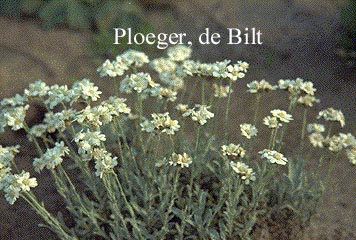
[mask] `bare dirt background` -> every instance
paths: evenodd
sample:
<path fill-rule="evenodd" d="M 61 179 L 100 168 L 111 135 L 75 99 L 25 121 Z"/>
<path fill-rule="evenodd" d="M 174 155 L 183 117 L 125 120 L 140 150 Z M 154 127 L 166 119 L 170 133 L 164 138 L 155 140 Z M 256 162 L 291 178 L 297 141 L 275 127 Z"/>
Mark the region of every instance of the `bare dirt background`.
<path fill-rule="evenodd" d="M 194 1 L 179 1 L 168 4 L 164 1 L 145 1 L 147 18 L 156 26 L 156 32 L 185 32 L 192 38 L 194 49 L 194 59 L 205 61 L 215 61 L 225 59 L 245 60 L 250 63 L 251 69 L 244 82 L 235 87 L 237 92 L 248 81 L 264 79 L 274 82 L 280 79 L 301 77 L 315 82 L 321 102 L 319 109 L 332 106 L 343 110 L 346 116 L 347 126 L 344 131 L 355 133 L 356 101 L 356 69 L 346 66 L 337 55 L 338 39 L 341 29 L 339 18 L 340 8 L 346 4 L 342 1 L 322 0 L 273 0 L 269 1 L 245 0 L 232 0 L 212 1 L 198 0 Z M 86 46 L 89 40 L 89 34 L 60 29 L 45 31 L 35 22 L 28 21 L 18 22 L 13 19 L 0 18 L 0 97 L 8 97 L 23 90 L 30 82 L 41 79 L 49 83 L 70 84 L 72 79 L 89 78 L 96 80 L 104 93 L 112 94 L 112 87 L 99 78 L 95 72 L 96 66 L 88 56 Z M 356 168 L 351 166 L 343 157 L 336 166 L 332 183 L 318 214 L 313 219 L 304 239 L 356 239 Z M 10 207 L 4 200 L 0 198 L 0 239 L 48 239 L 54 236 L 45 229 L 38 230 L 36 225 L 42 221 L 21 201 Z M 224 35 L 226 27 L 255 27 L 262 30 L 264 44 L 260 46 L 200 46 L 197 41 L 199 33 L 203 32 L 205 27 L 209 27 L 212 32 L 217 31 Z M 49 176 L 41 176 L 39 187 L 35 191 L 52 211 L 63 207 L 50 184 L 46 184 Z M 8 134 L 0 138 L 1 144 L 5 145 L 17 143 L 23 145 L 23 149 L 30 149 L 32 145 L 16 134 Z M 27 151 L 20 155 L 20 165 L 31 170 L 32 151 Z M 239 109 L 248 109 L 250 103 L 242 98 L 232 106 L 234 114 L 239 115 Z M 276 98 L 266 99 L 271 104 L 280 104 Z M 158 50 L 154 54 L 161 54 Z M 36 119 L 35 114 L 31 118 Z M 252 114 L 246 111 L 247 115 Z"/>

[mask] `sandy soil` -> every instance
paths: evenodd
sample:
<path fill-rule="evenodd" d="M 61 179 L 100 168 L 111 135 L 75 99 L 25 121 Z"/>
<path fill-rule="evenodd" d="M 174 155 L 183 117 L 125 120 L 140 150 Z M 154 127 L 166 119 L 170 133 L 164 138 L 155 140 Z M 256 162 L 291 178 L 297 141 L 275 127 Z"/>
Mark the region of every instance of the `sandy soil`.
<path fill-rule="evenodd" d="M 348 125 L 345 130 L 355 133 L 356 101 L 356 70 L 345 66 L 340 58 L 336 56 L 337 40 L 341 27 L 338 18 L 338 14 L 343 3 L 329 0 L 298 0 L 292 1 L 273 0 L 265 3 L 257 0 L 232 0 L 213 1 L 196 0 L 198 1 L 181 1 L 163 8 L 152 4 L 147 12 L 148 19 L 157 25 L 157 32 L 186 32 L 192 39 L 194 47 L 194 57 L 206 61 L 213 61 L 225 59 L 240 59 L 248 61 L 252 67 L 245 81 L 263 79 L 275 81 L 281 78 L 293 78 L 300 77 L 314 81 L 322 101 L 320 108 L 333 106 L 344 111 Z M 41 79 L 49 83 L 70 83 L 72 79 L 85 77 L 95 79 L 99 79 L 95 72 L 96 66 L 90 61 L 85 48 L 89 38 L 87 34 L 63 30 L 43 31 L 37 24 L 30 22 L 16 22 L 12 19 L 0 19 L 0 76 L 1 82 L 0 97 L 6 97 L 21 91 L 30 82 Z M 335 177 L 318 214 L 312 220 L 311 226 L 307 232 L 306 239 L 356 239 L 356 201 L 354 197 L 356 190 L 356 168 L 351 168 L 345 159 L 341 159 L 335 170 Z M 0 239 L 48 239 L 51 234 L 44 229 L 39 231 L 36 226 L 41 221 L 22 201 L 10 207 L 1 197 L 0 202 L 0 210 L 3 214 L 0 223 Z M 243 46 L 229 47 L 224 45 L 216 46 L 200 46 L 196 40 L 205 27 L 224 34 L 223 28 L 232 27 L 255 27 L 262 30 L 264 44 L 261 46 Z M 54 194 L 54 189 L 49 185 L 43 184 L 50 176 L 42 176 L 37 193 L 44 192 L 49 193 L 42 197 L 52 211 L 61 207 L 60 198 Z M 18 142 L 21 136 L 13 134 L 0 137 L 0 142 L 5 145 Z M 31 154 L 23 154 L 20 158 L 20 164 L 30 170 Z M 238 115 L 238 109 L 248 109 L 249 103 L 241 100 L 232 107 Z M 106 92 L 112 94 L 110 85 L 100 79 L 97 84 Z M 21 145 L 29 146 L 28 142 L 22 142 Z M 30 117 L 36 119 L 35 114 Z M 237 89 L 244 86 L 240 84 Z"/>

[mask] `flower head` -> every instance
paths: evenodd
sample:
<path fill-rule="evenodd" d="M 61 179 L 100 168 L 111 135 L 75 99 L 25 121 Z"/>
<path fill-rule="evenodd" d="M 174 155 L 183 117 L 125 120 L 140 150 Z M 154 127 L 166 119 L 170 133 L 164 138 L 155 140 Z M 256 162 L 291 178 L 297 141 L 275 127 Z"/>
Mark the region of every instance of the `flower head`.
<path fill-rule="evenodd" d="M 126 65 L 127 66 L 132 66 L 136 68 L 137 67 L 142 67 L 144 64 L 149 63 L 149 60 L 146 54 L 142 52 L 130 49 L 126 51 L 120 56 L 122 59 L 122 60 Z M 117 58 L 116 61 L 118 60 Z"/>
<path fill-rule="evenodd" d="M 278 128 L 282 126 L 282 125 L 278 120 L 278 118 L 273 116 L 274 117 L 268 116 L 263 119 L 263 124 L 267 126 L 269 127 L 267 128 Z"/>
<path fill-rule="evenodd" d="M 208 110 L 211 107 L 204 105 L 196 104 L 193 109 L 189 109 L 183 113 L 183 117 L 191 116 L 192 120 L 197 122 L 201 125 L 203 125 L 208 122 L 206 121 L 214 117 L 214 113 L 213 113 Z"/>
<path fill-rule="evenodd" d="M 2 113 L 5 121 L 6 121 L 7 125 L 7 126 L 11 127 L 12 130 L 16 131 L 21 129 L 24 128 L 25 122 L 26 113 L 29 108 L 29 105 L 24 105 L 26 106 L 21 106 L 9 109 L 4 109 Z"/>
<path fill-rule="evenodd" d="M 346 133 L 339 133 L 339 135 L 340 141 L 341 141 L 344 148 L 351 147 L 355 147 L 356 149 L 356 140 L 355 136 L 354 136 L 350 133 L 344 134 Z"/>
<path fill-rule="evenodd" d="M 112 157 L 112 154 L 107 152 L 108 151 L 99 148 L 95 148 L 93 151 L 93 157 L 95 160 L 95 167 L 96 171 L 95 174 L 101 178 L 102 178 L 104 173 L 112 171 L 114 167 L 118 164 L 117 159 L 117 157 Z"/>
<path fill-rule="evenodd" d="M 37 158 L 34 159 L 33 164 L 34 167 L 36 171 L 40 172 L 44 168 L 46 167 L 48 169 L 53 169 L 57 166 L 62 163 L 64 156 L 69 153 L 69 148 L 63 144 L 65 143 L 61 141 L 62 142 L 56 142 L 54 147 L 47 150 L 41 157 Z"/>
<path fill-rule="evenodd" d="M 306 107 L 313 107 L 314 103 L 318 103 L 321 101 L 314 96 L 310 95 L 304 95 L 306 96 L 302 96 L 298 98 L 297 103 Z"/>
<path fill-rule="evenodd" d="M 29 89 L 26 89 L 24 90 L 25 96 L 30 97 L 42 97 L 47 95 L 49 88 L 45 83 L 40 80 L 39 80 L 34 83 L 32 83 L 29 85 Z"/>
<path fill-rule="evenodd" d="M 330 151 L 334 152 L 338 152 L 342 150 L 344 148 L 342 139 L 339 136 L 335 135 L 334 136 L 325 138 L 324 140 L 324 144 Z"/>
<path fill-rule="evenodd" d="M 308 81 L 305 82 L 302 78 L 297 78 L 294 80 L 289 80 L 291 79 L 283 80 L 284 79 L 279 80 L 278 84 L 280 89 L 287 90 L 292 98 L 295 97 L 299 96 L 304 93 L 305 94 L 309 95 L 314 96 L 316 90 L 313 86 L 313 83 Z"/>
<path fill-rule="evenodd" d="M 128 94 L 133 92 L 134 90 L 138 93 L 142 93 L 144 91 L 149 88 L 153 88 L 158 86 L 151 78 L 150 74 L 141 72 L 138 73 L 134 74 L 132 74 L 129 76 L 127 76 L 121 81 L 120 86 L 120 91 Z"/>
<path fill-rule="evenodd" d="M 5 194 L 4 193 L 5 198 L 9 203 L 9 204 L 13 205 L 18 198 L 19 198 L 21 193 L 24 192 L 30 191 L 30 188 L 34 188 L 38 185 L 37 182 L 36 178 L 30 178 L 30 174 L 28 172 L 22 171 L 21 173 L 17 174 L 13 174 L 11 173 L 9 168 L 7 169 L 1 169 L 1 162 L 0 165 L 0 190 L 2 190 Z"/>
<path fill-rule="evenodd" d="M 145 131 L 151 133 L 157 133 L 155 132 L 161 133 L 165 133 L 169 135 L 174 135 L 176 131 L 178 131 L 180 127 L 177 120 L 172 120 L 168 112 L 164 113 L 155 113 L 151 114 L 152 118 L 152 121 L 146 120 L 140 124 L 142 132 L 143 131 Z"/>
<path fill-rule="evenodd" d="M 319 119 L 322 118 L 327 121 L 335 121 L 340 123 L 341 127 L 344 127 L 345 125 L 345 118 L 343 114 L 340 110 L 336 110 L 332 108 L 329 108 L 322 111 L 320 111 L 317 118 Z"/>
<path fill-rule="evenodd" d="M 236 64 L 227 66 L 225 75 L 232 81 L 237 81 L 235 80 L 243 78 L 245 77 L 245 73 L 247 69 L 248 68 L 241 67 L 240 63 L 238 63 Z"/>
<path fill-rule="evenodd" d="M 13 97 L 8 98 L 4 98 L 0 101 L 0 105 L 3 107 L 14 107 L 21 106 L 25 105 L 28 100 L 28 97 L 25 95 L 21 95 L 17 94 Z"/>
<path fill-rule="evenodd" d="M 286 157 L 284 157 L 284 155 L 274 150 L 265 149 L 259 152 L 260 156 L 261 154 L 262 159 L 266 159 L 267 160 L 271 163 L 275 163 L 281 165 L 286 165 L 286 164 L 288 161 Z"/>
<path fill-rule="evenodd" d="M 185 104 L 179 104 L 174 108 L 177 110 L 183 113 L 187 111 L 189 108 L 189 106 Z"/>
<path fill-rule="evenodd" d="M 154 70 L 160 74 L 166 72 L 172 73 L 176 71 L 178 65 L 177 64 L 177 63 L 170 59 L 164 58 L 158 58 L 151 61 L 150 65 Z"/>
<path fill-rule="evenodd" d="M 151 91 L 151 95 L 153 96 L 157 96 L 159 100 L 160 99 L 166 99 L 168 101 L 172 102 L 176 101 L 177 97 L 177 92 L 169 88 L 159 87 L 157 88 L 156 88 Z"/>
<path fill-rule="evenodd" d="M 63 103 L 70 102 L 71 100 L 70 92 L 69 91 L 67 85 L 60 86 L 56 84 L 52 86 L 51 86 L 48 92 L 48 96 L 45 100 L 44 103 L 51 109 L 52 109 L 61 103 Z"/>
<path fill-rule="evenodd" d="M 192 52 L 191 48 L 181 45 L 176 45 L 176 46 L 168 48 L 167 53 L 168 56 L 170 60 L 178 62 L 180 62 L 190 58 L 191 56 L 191 52 Z"/>
<path fill-rule="evenodd" d="M 247 186 L 250 182 L 250 181 L 254 181 L 256 180 L 255 173 L 252 168 L 251 168 L 247 165 L 245 163 L 239 162 L 235 162 L 231 161 L 230 164 L 230 165 L 232 168 L 240 177 L 244 182 Z"/>
<path fill-rule="evenodd" d="M 223 155 L 229 157 L 227 158 L 232 159 L 243 158 L 245 156 L 246 152 L 246 150 L 239 145 L 241 144 L 236 145 L 232 143 L 228 144 L 230 145 L 223 145 L 221 148 Z"/>
<path fill-rule="evenodd" d="M 316 147 L 323 148 L 324 147 L 324 143 L 325 139 L 323 135 L 322 134 L 318 132 L 315 132 L 309 135 L 309 137 L 310 143 L 314 146 L 312 147 Z"/>
<path fill-rule="evenodd" d="M 250 83 L 247 84 L 248 89 L 249 88 L 248 92 L 253 93 L 267 92 L 269 91 L 276 90 L 278 86 L 272 85 L 270 83 L 263 79 L 264 80 L 258 81 L 254 81 Z"/>
<path fill-rule="evenodd" d="M 292 115 L 287 113 L 286 111 L 278 109 L 275 109 L 271 111 L 272 116 L 276 117 L 279 121 L 283 122 L 288 123 L 292 120 L 293 120 L 293 119 Z"/>
<path fill-rule="evenodd" d="M 30 178 L 30 174 L 27 172 L 22 171 L 21 173 L 17 175 L 17 174 L 15 175 L 16 181 L 18 185 L 21 189 L 23 191 L 30 191 L 30 188 L 33 188 L 37 186 L 38 185 L 37 182 L 36 178 Z"/>
<path fill-rule="evenodd" d="M 169 159 L 169 164 L 173 166 L 181 165 L 181 168 L 188 167 L 192 162 L 192 158 L 190 157 L 185 153 L 180 154 L 174 153 L 173 153 Z"/>
<path fill-rule="evenodd" d="M 101 77 L 107 76 L 111 77 L 115 77 L 124 75 L 125 71 L 128 70 L 128 66 L 124 59 L 120 56 L 117 56 L 115 61 L 109 62 L 111 61 L 107 59 L 97 70 L 100 74 Z"/>
<path fill-rule="evenodd" d="M 307 126 L 307 131 L 311 133 L 312 132 L 321 133 L 325 132 L 325 126 L 321 124 L 313 123 L 309 124 Z"/>
<path fill-rule="evenodd" d="M 4 147 L 0 145 L 0 164 L 2 164 L 2 167 L 10 167 L 11 163 L 14 159 L 16 154 L 19 153 L 19 145 L 8 147 Z"/>
<path fill-rule="evenodd" d="M 256 136 L 258 131 L 256 127 L 255 126 L 251 124 L 243 123 L 244 124 L 240 124 L 240 127 L 242 136 L 244 136 L 248 139 L 252 139 L 250 138 Z"/>

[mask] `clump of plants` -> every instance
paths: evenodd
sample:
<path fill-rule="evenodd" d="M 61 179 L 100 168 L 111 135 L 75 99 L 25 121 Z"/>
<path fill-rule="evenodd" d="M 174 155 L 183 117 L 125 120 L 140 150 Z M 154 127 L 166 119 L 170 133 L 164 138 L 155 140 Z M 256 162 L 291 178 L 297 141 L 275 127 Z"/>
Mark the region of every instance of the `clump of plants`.
<path fill-rule="evenodd" d="M 113 47 L 112 27 L 130 27 L 134 30 L 144 33 L 152 32 L 153 27 L 145 18 L 142 8 L 136 1 L 132 0 L 59 0 L 5 0 L 0 10 L 0 15 L 4 15 L 16 17 L 25 17 L 39 20 L 42 26 L 46 29 L 52 29 L 56 27 L 66 27 L 70 29 L 90 32 L 92 36 L 89 46 L 90 53 L 95 57 L 108 56 L 113 57 L 128 47 L 124 44 Z"/>
<path fill-rule="evenodd" d="M 250 64 L 241 61 L 233 62 L 228 60 L 212 63 L 206 63 L 190 60 L 191 49 L 184 46 L 176 46 L 167 50 L 167 56 L 151 60 L 142 52 L 129 50 L 117 56 L 115 60 L 107 60 L 97 69 L 101 76 L 111 83 L 117 94 L 106 99 L 101 98 L 102 92 L 88 78 L 76 82 L 71 86 L 47 85 L 41 81 L 33 82 L 23 94 L 1 100 L 0 126 L 2 131 L 6 128 L 16 131 L 24 131 L 37 150 L 38 156 L 33 159 L 33 167 L 37 175 L 46 171 L 52 175 L 53 183 L 65 203 L 67 211 L 63 214 L 54 215 L 46 209 L 46 203 L 41 203 L 31 190 L 40 184 L 30 173 L 17 167 L 15 157 L 21 146 L 0 146 L 0 189 L 9 204 L 15 204 L 18 198 L 22 198 L 43 218 L 45 226 L 52 230 L 60 239 L 249 239 L 258 236 L 259 229 L 278 219 L 285 224 L 291 219 L 300 226 L 305 226 L 313 214 L 320 199 L 323 187 L 329 181 L 332 167 L 341 152 L 346 151 L 351 164 L 356 164 L 356 139 L 351 133 L 337 133 L 345 124 L 344 116 L 341 111 L 330 108 L 320 111 L 316 119 L 308 119 L 308 110 L 318 103 L 313 83 L 299 78 L 292 80 L 280 80 L 275 85 L 264 80 L 247 83 L 247 90 L 234 88 L 235 83 L 244 79 Z M 247 122 L 239 122 L 230 114 L 231 102 L 239 99 L 239 91 L 247 91 L 253 96 L 254 118 Z M 26 121 L 26 114 L 33 101 L 41 101 L 47 110 L 42 123 L 30 126 Z M 296 155 L 289 155 L 285 146 L 290 143 L 288 127 L 300 113 L 304 118 L 293 131 L 301 143 L 294 147 L 300 149 Z M 287 106 L 283 109 L 274 109 L 272 105 L 264 105 L 261 98 L 272 93 L 288 93 Z M 321 165 L 327 164 L 329 171 L 327 175 L 310 170 L 311 162 Z M 260 114 L 261 106 L 271 108 L 267 117 Z M 265 130 L 269 132 L 269 137 L 263 138 L 258 132 Z M 321 148 L 323 152 L 319 157 L 313 148 Z M 228 131 L 230 124 L 236 126 L 235 131 Z M 329 154 L 337 154 L 327 161 Z M 239 109 L 240 115 L 244 114 L 245 109 Z M 231 136 L 238 136 L 234 141 Z"/>

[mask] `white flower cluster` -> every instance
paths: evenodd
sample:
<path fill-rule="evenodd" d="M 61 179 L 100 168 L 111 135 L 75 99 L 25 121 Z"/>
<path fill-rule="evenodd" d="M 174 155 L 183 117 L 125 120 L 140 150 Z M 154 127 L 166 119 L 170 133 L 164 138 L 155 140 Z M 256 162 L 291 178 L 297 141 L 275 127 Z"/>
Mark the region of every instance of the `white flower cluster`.
<path fill-rule="evenodd" d="M 169 48 L 168 47 L 167 54 L 171 61 L 181 62 L 185 60 L 190 58 L 191 56 L 192 51 L 191 48 L 187 47 L 183 45 L 177 45 Z"/>
<path fill-rule="evenodd" d="M 8 147 L 4 147 L 0 145 L 0 162 L 2 165 L 3 166 L 10 167 L 11 163 L 15 157 L 15 156 L 19 151 L 19 145 Z"/>
<path fill-rule="evenodd" d="M 30 173 L 23 171 L 19 174 L 15 174 L 11 173 L 11 166 L 14 162 L 15 155 L 19 152 L 19 146 L 4 147 L 0 145 L 0 191 L 3 191 L 5 199 L 12 205 L 19 198 L 21 193 L 30 191 L 30 188 L 33 188 L 37 186 L 37 182 L 36 178 L 30 178 Z"/>
<path fill-rule="evenodd" d="M 33 162 L 34 169 L 38 172 L 42 171 L 45 168 L 49 169 L 53 169 L 57 166 L 61 164 L 65 155 L 69 153 L 69 148 L 65 145 L 63 141 L 59 142 L 56 142 L 54 147 L 52 148 L 47 149 L 47 150 L 43 155 L 38 158 L 35 158 Z"/>
<path fill-rule="evenodd" d="M 32 84 L 30 84 L 28 89 L 25 89 L 23 96 L 17 94 L 15 97 L 2 102 L 3 105 L 9 105 L 13 106 L 24 105 L 28 99 L 37 97 L 42 99 L 46 105 L 50 109 L 54 109 L 57 105 L 68 103 L 72 104 L 80 99 L 86 101 L 97 101 L 100 97 L 101 91 L 99 91 L 97 86 L 96 86 L 88 79 L 83 79 L 83 80 L 75 82 L 72 87 L 68 89 L 67 85 L 61 85 L 56 84 L 51 86 L 48 86 L 43 82 L 39 80 Z"/>
<path fill-rule="evenodd" d="M 185 73 L 191 76 L 195 75 L 200 76 L 205 76 L 225 79 L 226 78 L 232 81 L 236 81 L 238 79 L 244 78 L 247 71 L 249 67 L 248 63 L 239 61 L 234 64 L 230 64 L 229 59 L 221 62 L 209 63 L 202 63 L 190 60 L 183 62 L 183 66 Z"/>
<path fill-rule="evenodd" d="M 150 65 L 156 72 L 160 74 L 166 72 L 175 72 L 178 66 L 178 64 L 172 60 L 171 59 L 160 57 L 162 58 L 159 58 L 155 59 L 150 62 Z"/>
<path fill-rule="evenodd" d="M 268 116 L 263 119 L 263 124 L 267 126 L 272 129 L 281 127 L 282 125 L 282 123 L 288 123 L 293 120 L 293 119 L 292 115 L 287 113 L 286 111 L 278 109 L 275 109 L 270 111 L 272 116 Z"/>
<path fill-rule="evenodd" d="M 145 64 L 150 62 L 149 61 L 148 57 L 145 53 L 135 50 L 130 49 L 126 51 L 121 55 L 121 56 L 123 60 L 127 65 L 127 66 L 137 68 L 137 67 L 141 67 Z"/>
<path fill-rule="evenodd" d="M 174 108 L 177 110 L 182 113 L 186 112 L 189 108 L 190 107 L 186 104 L 179 104 Z"/>
<path fill-rule="evenodd" d="M 246 123 L 242 123 L 244 124 L 240 124 L 240 128 L 242 136 L 246 137 L 247 139 L 251 139 L 252 137 L 257 136 L 258 129 L 257 131 L 257 129 L 254 125 Z"/>
<path fill-rule="evenodd" d="M 52 109 L 61 103 L 67 103 L 71 101 L 71 95 L 73 92 L 74 91 L 69 91 L 67 85 L 64 85 L 60 86 L 56 84 L 51 86 L 47 94 L 48 95 L 47 99 L 45 99 L 44 103 L 51 109 Z"/>
<path fill-rule="evenodd" d="M 102 178 L 104 173 L 111 172 L 116 165 L 118 164 L 117 159 L 117 157 L 112 157 L 112 154 L 107 152 L 108 151 L 99 148 L 95 148 L 93 151 L 93 157 L 95 161 L 95 167 L 96 171 L 95 174 L 101 178 Z"/>
<path fill-rule="evenodd" d="M 284 155 L 274 150 L 265 149 L 259 152 L 259 153 L 261 156 L 261 158 L 266 160 L 270 162 L 271 163 L 275 163 L 281 165 L 286 165 L 286 164 L 288 161 L 286 157 L 284 157 Z"/>
<path fill-rule="evenodd" d="M 81 97 L 82 99 L 87 100 L 96 101 L 100 98 L 100 94 L 103 93 L 97 89 L 99 88 L 93 84 L 89 79 L 83 79 L 83 80 L 75 82 L 72 87 L 71 90 L 70 95 L 71 93 L 72 102 L 73 102 L 79 98 Z"/>
<path fill-rule="evenodd" d="M 186 76 L 181 67 L 178 67 L 176 71 L 174 72 L 162 72 L 159 76 L 160 81 L 164 84 L 176 91 L 182 89 L 184 86 L 184 79 Z"/>
<path fill-rule="evenodd" d="M 294 80 L 287 79 L 287 80 L 280 79 L 278 83 L 280 89 L 288 91 L 290 95 L 290 99 L 293 100 L 295 99 L 298 103 L 306 107 L 312 107 L 314 103 L 318 103 L 321 101 L 314 96 L 316 91 L 312 82 L 308 81 L 304 81 L 303 79 L 299 78 L 298 78 Z"/>
<path fill-rule="evenodd" d="M 39 80 L 34 83 L 29 84 L 29 89 L 25 89 L 24 91 L 24 95 L 28 97 L 42 97 L 46 96 L 50 88 L 45 83 L 40 80 Z"/>
<path fill-rule="evenodd" d="M 315 95 L 316 90 L 314 87 L 312 82 L 308 81 L 304 82 L 304 80 L 300 78 L 296 78 L 295 80 L 289 80 L 291 79 L 284 80 L 282 79 L 278 81 L 279 88 L 283 90 L 287 90 L 291 95 L 301 95 L 302 92 L 309 95 Z"/>
<path fill-rule="evenodd" d="M 29 105 L 24 105 L 26 106 L 11 107 L 3 109 L 0 113 L 0 124 L 1 122 L 0 130 L 3 131 L 6 126 L 10 126 L 12 130 L 16 131 L 24 128 L 26 113 L 29 108 Z"/>
<path fill-rule="evenodd" d="M 23 171 L 19 174 L 13 174 L 9 172 L 8 172 L 3 175 L 2 174 L 3 170 L 1 168 L 1 162 L 0 164 L 0 190 L 4 192 L 5 194 L 5 198 L 8 202 L 9 204 L 13 205 L 18 198 L 19 198 L 21 193 L 30 191 L 30 188 L 34 188 L 38 185 L 37 182 L 36 178 L 30 178 L 30 174 L 27 172 Z"/>
<path fill-rule="evenodd" d="M 323 148 L 325 147 L 329 149 L 330 151 L 335 152 L 339 152 L 344 149 L 351 148 L 351 149 L 356 148 L 356 140 L 354 136 L 350 133 L 347 134 L 343 133 L 339 133 L 338 135 L 334 135 L 330 137 L 324 137 L 321 131 L 319 131 L 324 129 L 317 128 L 319 129 L 314 128 L 312 132 L 309 136 L 310 143 L 315 147 Z"/>
<path fill-rule="evenodd" d="M 275 110 L 271 110 L 271 112 L 272 116 L 277 118 L 280 121 L 286 123 L 288 123 L 293 120 L 293 119 L 292 115 L 287 113 L 286 111 L 278 109 L 273 109 Z"/>
<path fill-rule="evenodd" d="M 214 113 L 213 113 L 208 110 L 211 107 L 205 105 L 195 104 L 195 105 L 192 109 L 188 109 L 183 113 L 183 117 L 191 116 L 192 120 L 197 122 L 201 125 L 202 125 L 206 124 L 208 119 L 210 119 L 214 117 Z"/>
<path fill-rule="evenodd" d="M 115 97 L 110 97 L 108 100 L 104 101 L 99 105 L 94 107 L 88 106 L 77 113 L 74 120 L 80 124 L 87 127 L 92 128 L 98 128 L 111 122 L 112 122 L 114 117 L 117 117 L 123 114 L 129 115 L 131 113 L 131 109 L 126 105 L 126 99 Z"/>
<path fill-rule="evenodd" d="M 234 160 L 239 158 L 243 158 L 245 156 L 246 152 L 247 151 L 243 148 L 242 148 L 240 144 L 234 145 L 236 144 L 231 143 L 228 145 L 223 145 L 221 148 L 223 155 L 229 157 L 227 158 L 232 159 Z"/>
<path fill-rule="evenodd" d="M 4 98 L 0 101 L 0 106 L 4 108 L 9 107 L 13 107 L 22 106 L 26 104 L 28 100 L 28 97 L 25 95 L 16 94 L 14 97 Z"/>
<path fill-rule="evenodd" d="M 302 105 L 306 107 L 313 107 L 314 105 L 314 103 L 318 103 L 321 101 L 314 96 L 310 95 L 306 95 L 304 96 L 300 96 L 297 101 L 297 103 Z"/>
<path fill-rule="evenodd" d="M 184 78 L 188 75 L 184 71 L 183 64 L 182 66 L 182 61 L 188 59 L 191 53 L 191 49 L 187 47 L 183 46 L 174 46 L 176 47 L 169 48 L 167 52 L 168 58 L 158 58 L 151 61 L 150 65 L 159 75 L 159 80 L 173 90 L 176 91 L 184 87 Z"/>
<path fill-rule="evenodd" d="M 151 114 L 152 118 L 152 120 L 146 120 L 140 124 L 142 132 L 143 131 L 145 131 L 149 133 L 157 133 L 155 134 L 165 133 L 168 135 L 173 135 L 179 130 L 180 126 L 177 120 L 172 120 L 168 112 L 164 113 L 155 113 Z"/>
<path fill-rule="evenodd" d="M 313 147 L 317 147 L 322 148 L 324 147 L 324 143 L 325 139 L 322 133 L 318 132 L 314 132 L 309 135 L 309 140 Z"/>
<path fill-rule="evenodd" d="M 180 165 L 181 168 L 188 167 L 192 162 L 192 158 L 190 157 L 185 153 L 180 154 L 174 153 L 173 153 L 169 159 L 169 163 L 171 166 L 175 166 Z"/>
<path fill-rule="evenodd" d="M 255 173 L 252 168 L 250 168 L 247 164 L 240 162 L 236 162 L 232 161 L 231 160 L 230 165 L 235 172 L 237 173 L 247 186 L 248 185 L 249 185 L 251 181 L 255 181 L 256 179 Z"/>
<path fill-rule="evenodd" d="M 158 99 L 166 99 L 164 100 L 172 102 L 176 101 L 177 97 L 177 92 L 169 88 L 161 87 L 157 88 L 153 88 L 155 89 L 151 90 L 151 96 L 158 97 Z"/>
<path fill-rule="evenodd" d="M 272 91 L 277 89 L 277 87 L 276 85 L 272 85 L 264 79 L 260 81 L 253 81 L 247 84 L 249 94 L 250 93 L 256 93 L 267 92 Z"/>
<path fill-rule="evenodd" d="M 321 133 L 325 132 L 325 126 L 321 124 L 315 123 L 311 123 L 307 125 L 307 130 L 309 133 L 314 132 Z"/>
<path fill-rule="evenodd" d="M 340 110 L 336 110 L 332 108 L 329 108 L 322 111 L 320 111 L 317 118 L 319 119 L 322 118 L 327 121 L 338 122 L 340 123 L 341 127 L 344 127 L 345 125 L 345 118 L 343 114 Z"/>
<path fill-rule="evenodd" d="M 82 132 L 77 133 L 76 137 L 74 139 L 78 146 L 78 154 L 82 157 L 83 161 L 90 161 L 93 156 L 93 152 L 94 148 L 99 147 L 101 147 L 101 145 L 105 140 L 106 142 L 106 136 L 99 131 L 92 131 L 88 129 L 87 128 L 86 132 L 80 131 Z"/>
<path fill-rule="evenodd" d="M 149 60 L 146 54 L 145 53 L 134 50 L 127 50 L 127 51 L 122 54 L 123 55 L 118 55 L 115 60 L 111 62 L 111 61 L 107 59 L 97 70 L 100 74 L 100 76 L 105 77 L 103 76 L 115 77 L 124 75 L 125 71 L 126 71 L 131 68 L 141 67 L 145 64 L 149 62 Z"/>
<path fill-rule="evenodd" d="M 135 91 L 138 93 L 142 93 L 142 92 L 146 93 L 150 93 L 151 89 L 157 87 L 159 87 L 159 84 L 156 84 L 151 78 L 150 74 L 148 73 L 139 72 L 139 73 L 129 75 L 124 78 L 120 83 L 120 91 L 129 94 Z"/>
<path fill-rule="evenodd" d="M 76 115 L 76 111 L 72 109 L 67 109 L 59 112 L 53 113 L 55 112 L 48 112 L 45 114 L 45 118 L 43 120 L 43 125 L 46 126 L 46 129 L 48 133 L 52 133 L 57 132 L 55 131 L 61 132 L 65 131 L 66 127 L 74 120 Z M 38 129 L 41 130 L 41 129 L 42 128 Z"/>

